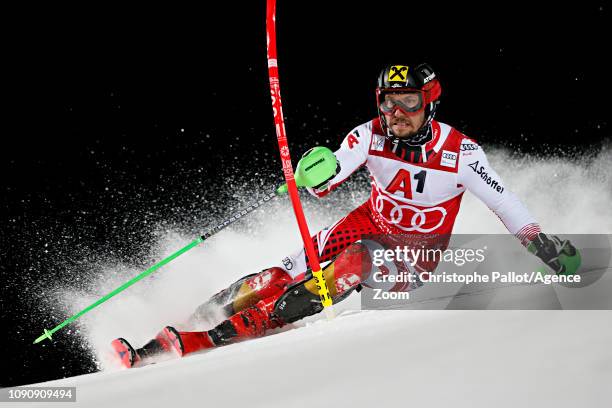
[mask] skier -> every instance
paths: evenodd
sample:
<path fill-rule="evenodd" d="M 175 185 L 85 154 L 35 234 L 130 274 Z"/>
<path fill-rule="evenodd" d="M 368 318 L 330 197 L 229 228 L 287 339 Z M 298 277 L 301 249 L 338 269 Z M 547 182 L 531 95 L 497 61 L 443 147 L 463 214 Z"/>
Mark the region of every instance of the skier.
<path fill-rule="evenodd" d="M 505 185 L 490 165 L 481 146 L 451 126 L 434 120 L 441 93 L 441 84 L 436 74 L 427 63 L 417 65 L 389 65 L 380 72 L 376 90 L 378 116 L 350 131 L 332 158 L 337 164 L 335 171 L 320 175 L 306 186 L 309 192 L 317 197 L 324 197 L 363 165 L 369 170 L 372 188 L 370 198 L 334 224 L 316 233 L 312 238 L 322 264 L 329 262 L 324 269 L 324 275 L 334 302 L 339 302 L 355 290 L 359 291 L 371 262 L 368 245 L 360 241 L 367 236 L 408 236 L 414 246 L 437 245 L 444 248 L 452 231 L 464 191 L 469 190 L 492 210 L 529 251 L 538 257 L 558 274 L 574 273 L 578 266 L 567 259 L 576 259 L 576 249 L 566 240 L 544 234 L 537 222 L 522 203 Z M 125 366 L 143 363 L 160 353 L 174 349 L 181 355 L 226 344 L 241 339 L 263 335 L 265 331 L 280 327 L 321 311 L 322 307 L 303 247 L 273 267 L 242 278 L 216 294 L 197 309 L 190 319 L 190 324 L 206 322 L 215 327 L 205 331 L 180 331 L 169 325 L 155 337 L 137 351 L 123 338 L 115 339 L 112 344 Z M 328 159 L 332 152 L 325 148 L 317 147 L 305 153 L 297 166 L 313 166 L 323 157 Z M 434 271 L 435 263 L 414 265 L 420 271 Z M 394 245 L 391 238 L 386 244 Z"/>

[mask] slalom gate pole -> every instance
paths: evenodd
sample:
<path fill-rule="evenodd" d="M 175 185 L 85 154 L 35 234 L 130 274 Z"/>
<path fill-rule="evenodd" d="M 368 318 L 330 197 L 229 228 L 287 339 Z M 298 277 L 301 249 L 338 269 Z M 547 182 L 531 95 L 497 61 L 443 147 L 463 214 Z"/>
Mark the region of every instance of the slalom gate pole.
<path fill-rule="evenodd" d="M 195 247 L 207 239 L 263 205 L 278 195 L 277 191 L 268 194 L 256 202 L 243 209 L 238 211 L 203 235 L 146 270 L 87 307 L 50 330 L 44 329 L 44 333 L 33 342 L 34 344 L 38 343 L 47 338 L 51 340 L 51 335 L 79 318 L 88 312 L 111 298 L 152 273 L 184 253 Z"/>
<path fill-rule="evenodd" d="M 267 0 L 267 16 L 266 20 L 267 36 L 267 56 L 273 113 L 278 143 L 284 175 L 287 183 L 289 194 L 306 252 L 318 290 L 320 298 L 328 319 L 332 319 L 334 315 L 332 299 L 320 266 L 318 257 L 313 244 L 300 200 L 296 184 L 285 130 L 280 91 L 276 42 L 276 0 Z"/>

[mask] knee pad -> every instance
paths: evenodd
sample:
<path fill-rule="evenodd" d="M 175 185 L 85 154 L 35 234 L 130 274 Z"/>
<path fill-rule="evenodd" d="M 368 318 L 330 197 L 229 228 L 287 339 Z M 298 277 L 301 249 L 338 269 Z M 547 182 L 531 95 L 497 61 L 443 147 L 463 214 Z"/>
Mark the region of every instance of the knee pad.
<path fill-rule="evenodd" d="M 241 280 L 239 286 L 234 294 L 232 303 L 234 312 L 242 310 L 255 304 L 260 300 L 272 297 L 277 297 L 285 290 L 292 280 L 290 276 L 281 268 L 277 267 L 273 267 L 264 270 L 256 274 L 250 275 Z"/>
<path fill-rule="evenodd" d="M 239 279 L 226 288 L 218 292 L 214 295 L 206 302 L 197 308 L 192 317 L 192 321 L 215 322 L 224 319 L 238 312 L 254 305 L 259 301 L 268 297 L 280 295 L 291 281 L 290 277 L 282 268 L 274 267 L 256 273 L 247 275 Z"/>

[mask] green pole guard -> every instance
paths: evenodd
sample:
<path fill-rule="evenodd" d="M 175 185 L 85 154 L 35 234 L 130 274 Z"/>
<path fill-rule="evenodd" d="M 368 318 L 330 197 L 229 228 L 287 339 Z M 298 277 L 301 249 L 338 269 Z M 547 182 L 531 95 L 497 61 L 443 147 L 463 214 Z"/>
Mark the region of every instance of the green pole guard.
<path fill-rule="evenodd" d="M 297 187 L 315 187 L 323 183 L 336 175 L 337 165 L 337 160 L 333 152 L 327 147 L 318 146 L 307 151 L 298 163 L 295 173 L 295 179 Z M 285 194 L 288 190 L 286 182 L 277 189 L 277 194 Z"/>

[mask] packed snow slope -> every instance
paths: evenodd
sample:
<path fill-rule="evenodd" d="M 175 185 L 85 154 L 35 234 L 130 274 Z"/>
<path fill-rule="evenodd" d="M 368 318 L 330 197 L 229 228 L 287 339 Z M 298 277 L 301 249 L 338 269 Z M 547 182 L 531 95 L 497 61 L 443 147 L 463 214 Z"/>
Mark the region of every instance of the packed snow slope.
<path fill-rule="evenodd" d="M 279 407 L 466 406 L 508 407 L 527 406 L 550 407 L 608 407 L 612 397 L 611 312 L 602 311 L 364 311 L 354 313 L 346 312 L 331 322 L 320 320 L 305 327 L 221 348 L 205 353 L 137 369 L 105 372 L 50 382 L 44 385 L 77 386 L 77 402 L 67 406 L 106 407 L 158 407 L 179 406 L 228 407 L 236 406 L 263 407 Z"/>
<path fill-rule="evenodd" d="M 179 324 L 206 298 L 245 274 L 258 271 L 274 263 L 301 244 L 288 202 L 282 200 L 258 211 L 246 222 L 224 231 L 83 317 L 78 326 L 101 368 L 102 372 L 45 383 L 77 387 L 77 402 L 66 406 L 134 407 L 203 406 L 295 407 L 332 406 L 503 406 L 537 406 L 542 407 L 609 406 L 612 396 L 612 313 L 608 311 L 439 311 L 411 310 L 361 311 L 356 295 L 337 305 L 338 318 L 328 322 L 321 315 L 269 336 L 141 368 L 121 371 L 108 356 L 110 340 L 121 335 L 139 347 L 167 324 Z M 609 148 L 588 160 L 512 159 L 504 151 L 489 152 L 489 159 L 510 188 L 522 199 L 548 233 L 612 233 L 612 155 Z M 306 200 L 305 209 L 313 232 L 338 218 L 365 200 L 369 192 L 361 176 L 353 189 L 343 189 L 325 201 Z M 89 293 L 58 293 L 69 314 L 77 312 L 144 269 L 116 261 L 95 272 L 100 275 L 99 283 Z M 505 233 L 504 225 L 481 203 L 467 192 L 455 228 L 456 233 Z M 161 232 L 157 252 L 159 260 L 193 239 L 170 232 Z M 602 279 L 594 296 L 607 305 L 612 288 L 611 279 Z"/>

